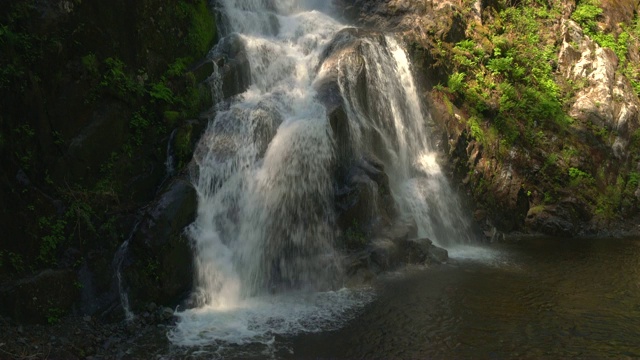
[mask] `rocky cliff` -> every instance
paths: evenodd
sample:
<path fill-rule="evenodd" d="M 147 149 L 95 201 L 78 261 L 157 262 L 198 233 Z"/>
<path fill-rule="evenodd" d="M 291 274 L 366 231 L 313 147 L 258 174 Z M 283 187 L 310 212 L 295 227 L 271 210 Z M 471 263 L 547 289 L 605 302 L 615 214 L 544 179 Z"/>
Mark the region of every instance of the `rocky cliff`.
<path fill-rule="evenodd" d="M 425 100 L 440 131 L 438 138 L 451 174 L 462 193 L 467 193 L 475 205 L 474 216 L 484 226 L 489 236 L 512 231 L 564 236 L 619 233 L 638 230 L 633 220 L 638 215 L 640 195 L 639 67 L 638 63 L 639 27 L 637 1 L 522 2 L 500 1 L 418 1 L 404 0 L 374 1 L 340 0 L 339 4 L 345 17 L 366 27 L 383 28 L 400 33 L 411 50 L 417 75 L 422 78 Z"/>

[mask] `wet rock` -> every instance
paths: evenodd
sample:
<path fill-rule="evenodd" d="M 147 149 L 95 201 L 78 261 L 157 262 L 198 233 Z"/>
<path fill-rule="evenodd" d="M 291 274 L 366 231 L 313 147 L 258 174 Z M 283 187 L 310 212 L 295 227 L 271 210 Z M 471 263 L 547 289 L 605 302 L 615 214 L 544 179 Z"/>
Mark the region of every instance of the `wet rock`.
<path fill-rule="evenodd" d="M 185 178 L 178 178 L 168 185 L 155 203 L 150 206 L 145 213 L 141 222 L 132 237 L 129 246 L 129 253 L 122 270 L 126 286 L 129 292 L 132 309 L 137 309 L 150 302 L 163 305 L 174 305 L 179 301 L 191 290 L 193 273 L 193 257 L 190 242 L 183 232 L 184 228 L 195 219 L 197 204 L 196 193 L 191 184 Z"/>
<path fill-rule="evenodd" d="M 346 174 L 338 178 L 336 188 L 336 222 L 341 230 L 343 228 L 345 245 L 349 248 L 356 248 L 363 245 L 364 236 L 369 234 L 377 227 L 390 225 L 392 220 L 396 215 L 395 203 L 390 192 L 388 176 L 384 171 L 383 165 L 375 159 L 362 159 L 345 170 Z"/>
<path fill-rule="evenodd" d="M 448 255 L 446 250 L 436 246 L 428 239 L 416 239 L 417 227 L 412 219 L 395 220 L 392 225 L 382 228 L 372 240 L 368 242 L 365 249 L 351 254 L 347 261 L 347 273 L 353 282 L 365 282 L 370 280 L 379 273 L 396 269 L 404 265 L 415 264 L 431 265 L 446 262 Z"/>
<path fill-rule="evenodd" d="M 249 60 L 242 40 L 240 36 L 236 34 L 232 34 L 220 40 L 213 55 L 218 67 L 222 81 L 222 90 L 224 98 L 228 98 L 244 92 L 248 88 L 251 83 L 251 70 Z"/>
<path fill-rule="evenodd" d="M 413 259 L 417 259 L 411 263 L 437 264 L 444 263 L 448 260 L 448 254 L 447 250 L 434 245 L 432 241 L 422 237 L 421 239 L 409 240 L 404 243 L 406 248 L 405 253 L 411 254 Z"/>
<path fill-rule="evenodd" d="M 160 321 L 167 321 L 172 319 L 174 315 L 174 312 L 171 308 L 165 307 L 161 309 L 159 313 L 159 317 Z"/>
<path fill-rule="evenodd" d="M 321 56 L 317 70 L 318 74 L 314 85 L 318 94 L 318 99 L 325 105 L 336 145 L 337 158 L 334 179 L 336 214 L 336 222 L 342 234 L 340 241 L 349 251 L 363 249 L 369 242 L 374 231 L 391 225 L 397 215 L 396 205 L 390 191 L 389 178 L 380 157 L 387 155 L 383 149 L 385 145 L 375 132 L 358 135 L 374 139 L 371 144 L 356 145 L 357 134 L 352 134 L 352 129 L 359 128 L 358 124 L 350 124 L 350 121 L 358 121 L 355 114 L 348 115 L 349 110 L 345 107 L 343 98 L 349 98 L 362 113 L 358 116 L 371 117 L 382 124 L 386 119 L 378 114 L 369 114 L 370 108 L 369 104 L 376 101 L 375 96 L 368 91 L 367 74 L 363 52 L 369 42 L 380 43 L 387 42 L 381 32 L 351 28 L 347 28 L 336 34 Z M 356 78 L 355 82 L 350 80 L 348 89 L 340 87 L 340 74 L 346 72 Z"/>

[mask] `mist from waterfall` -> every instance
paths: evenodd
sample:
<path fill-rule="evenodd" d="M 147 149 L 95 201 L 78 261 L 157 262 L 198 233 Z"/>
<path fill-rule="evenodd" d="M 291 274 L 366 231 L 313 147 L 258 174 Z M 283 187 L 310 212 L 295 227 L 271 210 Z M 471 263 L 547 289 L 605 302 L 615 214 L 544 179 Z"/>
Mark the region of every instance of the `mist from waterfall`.
<path fill-rule="evenodd" d="M 373 297 L 368 290 L 348 290 L 343 288 L 342 255 L 335 245 L 336 231 L 332 171 L 337 161 L 336 142 L 323 105 L 318 100 L 314 82 L 326 69 L 318 68 L 324 49 L 344 26 L 318 9 L 328 7 L 324 1 L 266 0 L 219 0 L 223 28 L 227 34 L 237 33 L 244 46 L 251 69 L 251 86 L 242 95 L 220 102 L 194 154 L 197 167 L 194 182 L 199 198 L 197 220 L 187 229 L 195 247 L 196 285 L 194 296 L 195 308 L 176 313 L 181 319 L 168 336 L 175 343 L 181 345 L 272 343 L 275 335 L 319 331 L 340 327 Z M 406 53 L 393 37 L 385 36 L 381 42 L 369 41 L 363 48 L 369 103 L 361 103 L 353 79 L 355 74 L 347 62 L 339 64 L 339 86 L 348 115 L 352 150 L 355 156 L 374 155 L 383 162 L 390 179 L 391 191 L 402 213 L 411 215 L 418 225 L 420 235 L 442 245 L 468 241 L 469 225 L 436 160 L 436 154 L 429 143 L 428 115 L 423 114 Z"/>

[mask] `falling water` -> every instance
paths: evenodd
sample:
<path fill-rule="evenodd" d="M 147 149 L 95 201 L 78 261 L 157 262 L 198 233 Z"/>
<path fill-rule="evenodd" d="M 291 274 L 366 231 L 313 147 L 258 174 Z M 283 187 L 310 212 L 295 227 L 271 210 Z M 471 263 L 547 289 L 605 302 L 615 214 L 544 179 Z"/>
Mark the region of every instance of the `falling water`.
<path fill-rule="evenodd" d="M 464 212 L 459 200 L 452 190 L 437 161 L 437 153 L 430 143 L 431 135 L 428 127 L 431 122 L 428 113 L 423 113 L 406 53 L 393 37 L 370 36 L 361 38 L 360 50 L 366 71 L 366 98 L 361 97 L 362 85 L 356 80 L 362 70 L 348 62 L 338 64 L 340 88 L 348 115 L 352 147 L 350 151 L 358 156 L 373 154 L 383 162 L 390 181 L 390 187 L 402 213 L 409 214 L 415 219 L 419 229 L 419 236 L 429 238 L 441 246 L 449 246 L 471 242 L 471 224 Z"/>
<path fill-rule="evenodd" d="M 129 244 L 134 233 L 138 230 L 141 221 L 137 221 L 135 224 L 128 237 L 120 246 L 116 252 L 113 259 L 112 264 L 114 271 L 117 288 L 121 305 L 124 312 L 125 318 L 127 321 L 131 321 L 136 317 L 130 307 L 128 294 L 122 274 L 122 270 L 129 248 Z"/>
<path fill-rule="evenodd" d="M 252 85 L 243 93 L 219 106 L 196 150 L 197 173 L 194 177 L 199 199 L 197 220 L 187 229 L 195 244 L 197 289 L 193 295 L 197 308 L 178 313 L 180 321 L 169 336 L 173 342 L 183 345 L 259 342 L 270 345 L 275 335 L 324 330 L 338 327 L 372 297 L 366 291 L 334 290 L 342 287 L 341 255 L 334 243 L 336 239 L 333 175 L 337 160 L 335 135 L 328 121 L 324 105 L 319 102 L 314 83 L 326 70 L 326 63 L 319 67 L 326 47 L 344 26 L 317 9 L 320 1 L 272 0 L 219 0 L 223 27 L 228 33 L 237 32 L 249 58 Z M 412 215 L 418 224 L 421 236 L 426 236 L 443 245 L 467 240 L 464 217 L 442 174 L 428 140 L 429 135 L 405 52 L 393 38 L 380 36 L 381 42 L 365 38 L 362 49 L 366 70 L 368 102 L 364 104 L 353 79 L 357 76 L 347 60 L 338 64 L 338 84 L 349 119 L 351 151 L 357 157 L 373 153 L 385 164 L 394 197 L 403 213 Z"/>

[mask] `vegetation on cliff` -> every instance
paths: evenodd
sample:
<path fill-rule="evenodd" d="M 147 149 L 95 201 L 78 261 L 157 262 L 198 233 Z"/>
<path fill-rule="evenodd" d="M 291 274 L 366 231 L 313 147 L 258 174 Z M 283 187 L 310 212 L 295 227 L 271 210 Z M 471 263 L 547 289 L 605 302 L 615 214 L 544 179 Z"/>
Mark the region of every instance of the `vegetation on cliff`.
<path fill-rule="evenodd" d="M 115 250 L 128 236 L 139 208 L 153 199 L 166 178 L 165 166 L 167 143 L 172 140 L 171 147 L 178 150 L 175 158 L 178 171 L 189 161 L 199 126 L 191 121 L 210 105 L 211 97 L 208 86 L 201 83 L 208 74 L 198 67 L 216 39 L 216 26 L 207 0 L 187 0 L 179 1 L 147 0 L 133 3 L 125 1 L 95 3 L 78 0 L 44 2 L 21 0 L 0 5 L 0 82 L 2 113 L 0 117 L 0 156 L 2 160 L 0 180 L 0 199 L 5 206 L 0 213 L 0 225 L 3 229 L 0 245 L 0 281 L 34 273 L 44 268 L 72 269 L 89 275 L 94 297 L 112 287 L 111 262 Z M 48 308 L 61 310 L 55 303 L 58 299 L 53 298 Z M 82 281 L 71 281 L 81 288 Z M 170 137 L 175 130 L 180 136 Z"/>
<path fill-rule="evenodd" d="M 575 4 L 558 1 L 498 1 L 478 7 L 468 1 L 460 6 L 438 11 L 449 13 L 448 19 L 454 19 L 437 32 L 425 29 L 426 35 L 407 32 L 418 58 L 426 62 L 423 70 L 444 74 L 431 91 L 436 104 L 450 115 L 444 115 L 454 173 L 467 185 L 479 207 L 478 217 L 503 230 L 540 231 L 557 235 L 574 235 L 581 232 L 589 233 L 639 213 L 638 182 L 640 175 L 640 134 L 638 116 L 639 75 L 638 48 L 640 36 L 640 22 L 636 11 L 627 12 L 626 5 L 588 0 Z M 464 30 L 456 33 L 456 25 Z"/>

